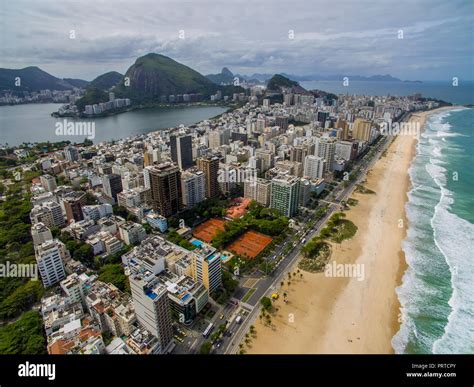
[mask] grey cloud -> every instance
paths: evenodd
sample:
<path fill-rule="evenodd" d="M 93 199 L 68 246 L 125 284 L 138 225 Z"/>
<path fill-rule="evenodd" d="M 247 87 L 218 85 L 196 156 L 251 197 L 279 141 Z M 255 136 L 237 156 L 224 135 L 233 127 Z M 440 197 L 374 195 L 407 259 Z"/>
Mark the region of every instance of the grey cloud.
<path fill-rule="evenodd" d="M 465 78 L 472 78 L 472 29 L 473 19 L 471 2 L 458 0 L 448 2 L 439 0 L 433 1 L 382 0 L 344 1 L 199 1 L 178 2 L 168 1 L 83 1 L 68 2 L 46 1 L 39 2 L 20 0 L 0 6 L 0 67 L 19 67 L 35 65 L 56 71 L 54 75 L 92 78 L 102 72 L 105 66 L 111 66 L 107 70 L 125 71 L 137 57 L 148 52 L 158 52 L 171 57 L 203 73 L 214 72 L 227 65 L 233 72 L 284 72 L 298 74 L 315 74 L 346 73 L 366 75 L 385 72 L 406 79 L 432 79 L 444 77 L 454 71 Z M 75 29 L 78 38 L 72 42 L 68 36 L 70 29 Z M 288 29 L 295 30 L 295 40 L 288 39 Z M 404 40 L 397 40 L 398 29 L 404 30 Z M 181 29 L 185 31 L 186 39 L 178 39 L 178 33 Z"/>

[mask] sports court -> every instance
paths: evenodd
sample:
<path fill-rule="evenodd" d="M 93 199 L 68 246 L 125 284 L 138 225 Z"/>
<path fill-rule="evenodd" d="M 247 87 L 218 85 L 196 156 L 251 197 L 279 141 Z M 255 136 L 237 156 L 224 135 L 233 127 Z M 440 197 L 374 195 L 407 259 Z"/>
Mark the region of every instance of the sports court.
<path fill-rule="evenodd" d="M 264 250 L 267 245 L 271 243 L 272 238 L 263 234 L 253 231 L 247 231 L 241 236 L 227 247 L 227 251 L 228 250 L 234 253 L 243 257 L 251 258 L 255 258 L 260 252 Z"/>
<path fill-rule="evenodd" d="M 225 220 L 220 219 L 216 218 L 212 218 L 196 227 L 193 232 L 194 237 L 203 241 L 207 243 L 210 243 L 219 231 L 224 231 Z"/>

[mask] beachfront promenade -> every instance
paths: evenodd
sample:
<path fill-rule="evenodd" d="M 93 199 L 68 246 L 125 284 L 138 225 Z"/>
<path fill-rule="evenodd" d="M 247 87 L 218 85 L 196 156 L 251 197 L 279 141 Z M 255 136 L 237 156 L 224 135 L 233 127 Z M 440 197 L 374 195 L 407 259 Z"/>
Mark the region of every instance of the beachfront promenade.
<path fill-rule="evenodd" d="M 288 272 L 291 272 L 300 255 L 302 244 L 297 244 L 291 251 L 281 262 L 278 267 L 271 276 L 267 276 L 259 281 L 256 290 L 246 303 L 252 305 L 252 309 L 240 326 L 236 326 L 237 330 L 235 331 L 233 339 L 226 342 L 219 352 L 231 354 L 239 352 L 239 345 L 243 340 L 251 325 L 253 325 L 260 311 L 259 301 L 264 296 L 269 296 L 280 287 L 280 283 L 285 277 Z M 306 239 L 308 241 L 318 234 L 327 221 L 334 213 L 338 211 L 342 201 L 347 201 L 358 183 L 359 185 L 366 177 L 367 171 L 369 171 L 393 141 L 393 137 L 386 137 L 377 144 L 378 150 L 371 160 L 367 160 L 367 154 L 360 162 L 361 169 L 357 178 L 352 181 L 344 189 L 341 182 L 328 197 L 325 203 L 330 203 L 326 213 L 313 227 L 307 234 Z M 405 115 L 402 120 L 406 118 Z"/>

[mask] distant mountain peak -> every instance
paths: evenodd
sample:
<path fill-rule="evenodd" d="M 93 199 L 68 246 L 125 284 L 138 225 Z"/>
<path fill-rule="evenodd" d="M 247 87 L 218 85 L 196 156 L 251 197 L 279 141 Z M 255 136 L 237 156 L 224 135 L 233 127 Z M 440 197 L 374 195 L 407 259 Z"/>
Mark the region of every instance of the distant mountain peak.
<path fill-rule="evenodd" d="M 21 69 L 8 69 L 0 68 L 0 90 L 10 90 L 19 92 L 24 91 L 28 91 L 28 92 L 48 89 L 51 90 L 65 90 L 74 89 L 73 85 L 62 79 L 55 77 L 36 66 L 29 66 Z M 20 79 L 20 85 L 16 85 L 15 82 L 16 78 Z"/>
<path fill-rule="evenodd" d="M 222 75 L 224 75 L 228 76 L 233 77 L 233 73 L 226 67 L 223 67 L 223 68 L 221 72 Z"/>
<path fill-rule="evenodd" d="M 234 75 L 227 67 L 223 67 L 220 73 L 216 74 L 209 74 L 205 76 L 214 83 L 218 85 L 227 84 L 232 84 L 234 80 Z"/>

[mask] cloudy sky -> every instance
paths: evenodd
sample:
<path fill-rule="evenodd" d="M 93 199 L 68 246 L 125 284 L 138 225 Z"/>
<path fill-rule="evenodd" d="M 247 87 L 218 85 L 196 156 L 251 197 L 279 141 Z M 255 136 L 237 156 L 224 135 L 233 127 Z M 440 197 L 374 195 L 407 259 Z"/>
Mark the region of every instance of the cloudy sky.
<path fill-rule="evenodd" d="M 89 80 L 106 71 L 114 70 L 124 73 L 137 57 L 152 52 L 164 54 L 205 74 L 219 72 L 224 65 L 235 73 L 245 74 L 286 72 L 292 74 L 359 75 L 389 74 L 404 79 L 437 80 L 450 79 L 454 76 L 464 79 L 473 79 L 474 35 L 474 0 L 332 0 L 328 1 L 312 0 L 250 0 L 246 1 L 224 0 L 123 1 L 79 0 L 0 0 L 0 68 L 19 68 L 36 65 L 58 77 L 71 77 Z"/>

